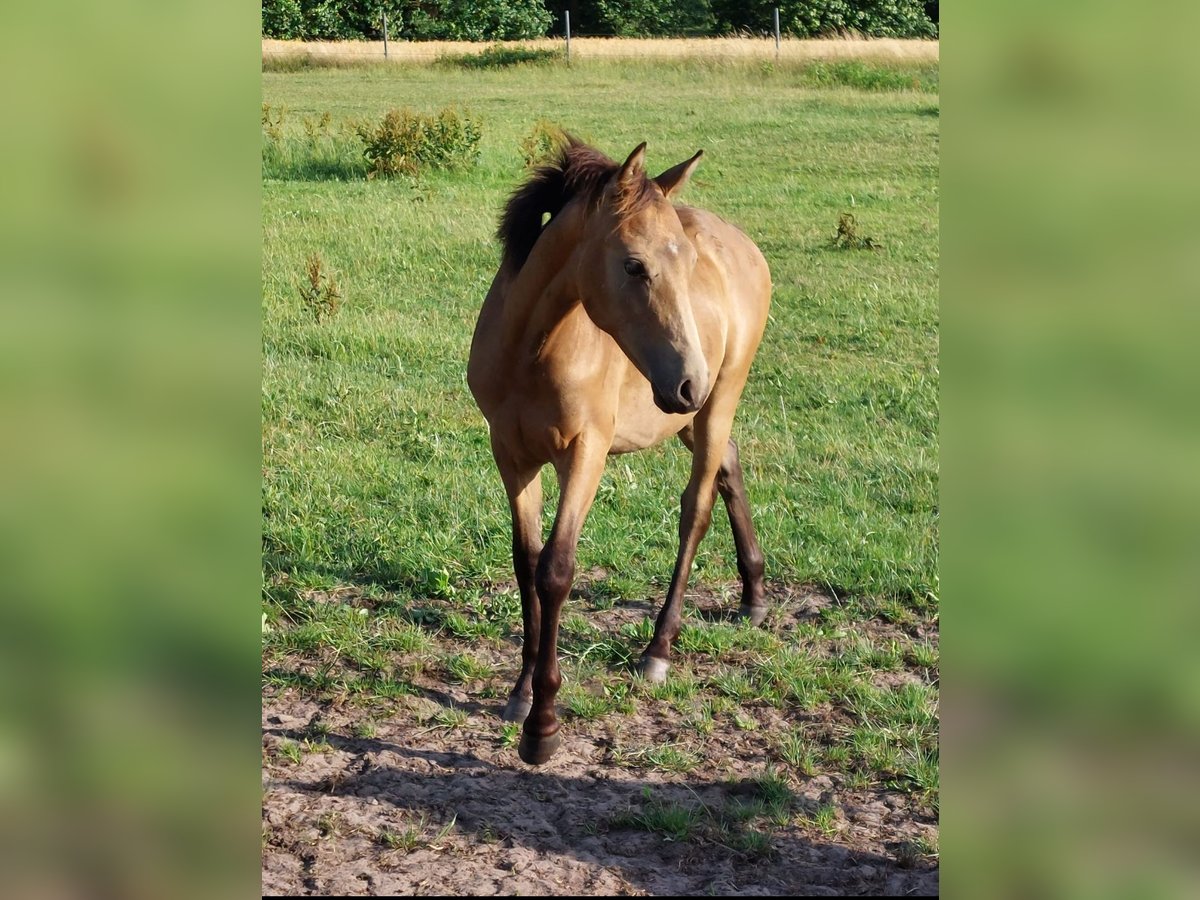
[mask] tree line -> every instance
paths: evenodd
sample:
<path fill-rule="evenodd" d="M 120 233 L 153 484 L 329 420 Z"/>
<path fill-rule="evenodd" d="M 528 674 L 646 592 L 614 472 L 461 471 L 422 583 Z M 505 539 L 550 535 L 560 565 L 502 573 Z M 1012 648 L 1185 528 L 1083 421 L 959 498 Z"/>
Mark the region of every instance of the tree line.
<path fill-rule="evenodd" d="M 871 37 L 938 37 L 938 0 L 696 0 L 262 0 L 262 33 L 264 37 L 311 40 L 381 40 L 383 13 L 387 14 L 389 37 L 402 40 L 515 40 L 562 34 L 564 9 L 570 13 L 573 34 L 584 36 L 715 36 L 735 33 L 768 34 L 773 30 L 773 8 L 779 8 L 781 33 L 798 37 L 812 37 L 852 31 Z"/>

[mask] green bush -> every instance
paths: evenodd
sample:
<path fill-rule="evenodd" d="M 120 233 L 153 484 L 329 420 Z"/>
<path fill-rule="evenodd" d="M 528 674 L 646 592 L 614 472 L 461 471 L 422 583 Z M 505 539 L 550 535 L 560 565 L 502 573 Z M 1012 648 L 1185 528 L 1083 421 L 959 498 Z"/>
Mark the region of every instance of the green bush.
<path fill-rule="evenodd" d="M 370 168 L 369 177 L 390 177 L 402 174 L 415 174 L 423 168 L 460 168 L 472 165 L 477 161 L 481 129 L 478 121 L 451 108 L 444 109 L 435 116 L 426 116 L 407 109 L 391 109 L 378 125 L 360 124 L 358 133 L 365 147 L 364 154 Z"/>
<path fill-rule="evenodd" d="M 439 3 L 415 7 L 406 16 L 402 31 L 404 37 L 415 39 L 461 40 L 472 41 L 519 40 L 541 37 L 546 34 L 553 21 L 551 14 L 539 0 L 445 0 Z"/>
<path fill-rule="evenodd" d="M 563 60 L 563 54 L 557 50 L 522 47 L 507 47 L 500 45 L 493 45 L 478 53 L 449 57 L 447 61 L 457 66 L 470 69 L 497 69 L 523 64 L 546 64 Z"/>
<path fill-rule="evenodd" d="M 289 40 L 302 38 L 304 34 L 304 16 L 299 0 L 262 0 L 262 34 L 266 37 Z"/>
<path fill-rule="evenodd" d="M 923 0 L 710 0 L 718 32 L 744 31 L 765 34 L 773 29 L 773 7 L 779 7 L 781 31 L 799 37 L 810 37 L 853 31 L 872 37 L 936 37 L 939 29 L 930 19 Z"/>
<path fill-rule="evenodd" d="M 851 31 L 874 37 L 933 37 L 938 34 L 937 3 L 923 0 L 582 0 L 572 5 L 572 23 L 577 34 L 633 36 L 652 35 L 709 35 L 739 31 L 768 35 L 772 29 L 772 8 L 779 6 L 782 31 L 802 38 Z M 417 3 L 406 0 L 262 0 L 262 34 L 268 37 L 311 40 L 380 39 L 382 12 L 387 11 L 391 36 L 409 40 L 438 39 L 479 41 L 524 40 L 562 31 L 561 4 L 550 8 L 539 0 L 437 0 Z"/>
<path fill-rule="evenodd" d="M 715 21 L 709 0 L 618 0 L 595 0 L 597 33 L 622 36 L 705 35 L 714 33 Z"/>

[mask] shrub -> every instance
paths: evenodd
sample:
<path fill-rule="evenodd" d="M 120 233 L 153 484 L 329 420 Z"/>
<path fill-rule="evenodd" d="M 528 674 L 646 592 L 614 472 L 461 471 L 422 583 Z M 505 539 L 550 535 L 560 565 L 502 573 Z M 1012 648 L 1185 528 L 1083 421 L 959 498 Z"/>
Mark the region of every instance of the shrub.
<path fill-rule="evenodd" d="M 528 169 L 549 161 L 555 154 L 559 148 L 565 144 L 567 139 L 563 130 L 556 125 L 546 120 L 539 120 L 534 125 L 530 133 L 521 140 L 520 147 L 524 164 Z"/>
<path fill-rule="evenodd" d="M 736 0 L 710 0 L 717 30 L 725 32 L 747 30 L 753 33 L 767 34 L 772 30 L 772 7 L 779 7 L 781 31 L 801 38 L 852 31 L 873 37 L 936 37 L 939 29 L 931 20 L 923 0 Z"/>
<path fill-rule="evenodd" d="M 546 64 L 558 61 L 563 58 L 558 50 L 521 47 L 507 47 L 500 45 L 492 45 L 479 53 L 450 57 L 446 60 L 453 64 L 467 69 L 498 69 L 523 64 Z"/>
<path fill-rule="evenodd" d="M 304 20 L 303 13 L 299 0 L 262 0 L 262 34 L 266 37 L 289 40 L 302 38 L 304 34 Z"/>
<path fill-rule="evenodd" d="M 626 37 L 676 35 L 704 35 L 713 33 L 715 21 L 709 0 L 621 0 L 596 0 L 597 31 Z"/>
<path fill-rule="evenodd" d="M 403 36 L 413 38 L 478 41 L 521 40 L 544 36 L 554 19 L 540 0 L 445 0 L 429 7 L 415 7 L 404 23 Z"/>
<path fill-rule="evenodd" d="M 407 109 L 391 109 L 378 125 L 363 124 L 358 127 L 358 133 L 365 146 L 364 155 L 370 167 L 369 177 L 390 177 L 402 174 L 416 174 L 421 168 L 458 168 L 473 165 L 477 160 L 481 129 L 478 121 L 451 108 L 444 109 L 435 116 L 422 115 Z"/>

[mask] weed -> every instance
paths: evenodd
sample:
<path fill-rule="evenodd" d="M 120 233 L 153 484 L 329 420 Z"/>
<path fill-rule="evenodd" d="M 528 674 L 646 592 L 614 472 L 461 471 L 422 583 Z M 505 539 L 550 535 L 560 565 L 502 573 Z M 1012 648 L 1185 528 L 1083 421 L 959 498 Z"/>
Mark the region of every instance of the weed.
<path fill-rule="evenodd" d="M 881 249 L 881 245 L 876 242 L 873 238 L 859 235 L 856 217 L 850 213 L 842 213 L 839 217 L 837 232 L 832 241 L 832 246 L 837 249 L 857 249 L 876 250 Z"/>
<path fill-rule="evenodd" d="M 528 134 L 520 140 L 520 150 L 525 167 L 530 168 L 547 163 L 566 142 L 566 135 L 560 127 L 544 119 L 539 119 Z"/>
<path fill-rule="evenodd" d="M 275 109 L 268 103 L 262 102 L 262 128 L 265 135 L 272 141 L 279 141 L 282 137 L 282 128 L 285 116 L 284 108 Z"/>
<path fill-rule="evenodd" d="M 520 739 L 522 728 L 522 724 L 518 722 L 504 722 L 501 727 L 501 746 L 505 748 L 515 748 L 518 744 Z"/>
<path fill-rule="evenodd" d="M 746 731 L 756 731 L 759 726 L 758 722 L 754 718 L 739 711 L 735 711 L 733 718 L 734 724 L 739 730 Z"/>
<path fill-rule="evenodd" d="M 326 837 L 336 834 L 339 818 L 338 812 L 327 812 L 317 819 L 317 828 L 318 832 L 322 837 Z"/>
<path fill-rule="evenodd" d="M 402 829 L 397 831 L 386 827 L 381 829 L 377 837 L 377 842 L 391 850 L 400 850 L 407 853 L 420 845 L 421 829 L 413 825 L 409 825 Z"/>
<path fill-rule="evenodd" d="M 938 838 L 936 834 L 932 837 L 921 835 L 911 840 L 902 841 L 889 847 L 898 866 L 905 869 L 913 868 L 926 859 L 937 859 L 940 855 Z"/>
<path fill-rule="evenodd" d="M 326 271 L 324 261 L 318 253 L 309 254 L 305 267 L 306 281 L 301 281 L 298 287 L 302 303 L 310 311 L 316 322 L 320 323 L 337 314 L 340 308 L 342 296 L 334 277 Z"/>
<path fill-rule="evenodd" d="M 303 749 L 298 742 L 290 740 L 282 740 L 278 745 L 277 750 L 278 754 L 296 764 L 300 763 L 303 757 Z"/>
<path fill-rule="evenodd" d="M 390 109 L 376 126 L 365 123 L 358 125 L 358 133 L 364 144 L 364 154 L 370 166 L 369 177 L 393 177 L 399 175 L 415 175 L 425 168 L 442 169 L 466 168 L 476 163 L 482 130 L 479 120 L 447 106 L 434 116 L 420 114 L 408 109 Z"/>

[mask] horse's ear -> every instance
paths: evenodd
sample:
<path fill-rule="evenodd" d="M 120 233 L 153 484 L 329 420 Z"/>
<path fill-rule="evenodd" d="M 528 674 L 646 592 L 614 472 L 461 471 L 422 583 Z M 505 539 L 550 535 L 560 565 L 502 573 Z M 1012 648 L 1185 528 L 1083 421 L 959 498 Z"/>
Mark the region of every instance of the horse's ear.
<path fill-rule="evenodd" d="M 634 149 L 620 169 L 615 180 L 617 185 L 624 187 L 637 184 L 644 176 L 644 157 L 647 144 L 643 142 Z"/>
<path fill-rule="evenodd" d="M 665 171 L 654 179 L 655 183 L 659 186 L 665 196 L 669 198 L 678 193 L 687 182 L 698 164 L 704 152 L 702 148 L 691 158 Z"/>

